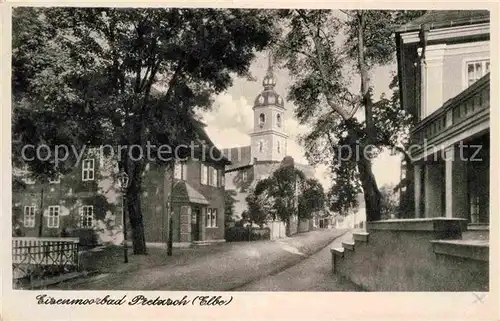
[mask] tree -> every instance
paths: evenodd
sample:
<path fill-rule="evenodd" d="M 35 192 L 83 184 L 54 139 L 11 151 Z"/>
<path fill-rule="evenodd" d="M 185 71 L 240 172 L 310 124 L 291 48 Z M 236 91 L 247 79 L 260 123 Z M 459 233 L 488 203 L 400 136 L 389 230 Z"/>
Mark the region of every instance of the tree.
<path fill-rule="evenodd" d="M 319 181 L 315 179 L 306 179 L 302 185 L 301 183 L 300 193 L 298 197 L 298 217 L 304 219 L 311 218 L 314 212 L 316 212 L 324 208 L 325 200 L 325 196 L 324 192 L 323 187 Z"/>
<path fill-rule="evenodd" d="M 77 151 L 86 146 L 100 146 L 108 144 L 114 147 L 118 167 L 128 173 L 130 182 L 126 197 L 135 255 L 146 253 L 141 203 L 142 174 L 148 160 L 140 153 L 150 149 L 155 156 L 159 145 L 167 145 L 172 148 L 197 139 L 196 110 L 210 108 L 213 95 L 220 93 L 230 86 L 234 75 L 246 76 L 255 52 L 264 50 L 271 41 L 275 29 L 274 20 L 269 19 L 270 11 L 261 10 L 157 8 L 24 8 L 15 8 L 13 15 L 13 39 L 12 82 L 13 94 L 12 149 L 15 162 L 22 163 L 19 156 L 23 146 L 45 144 L 53 148 L 57 145 L 73 146 Z M 53 155 L 44 159 L 37 158 L 29 163 L 29 169 L 37 176 L 44 177 L 71 170 L 75 159 L 72 154 L 65 162 L 57 163 Z M 156 157 L 157 162 L 168 165 L 172 160 L 171 156 L 167 161 Z M 117 145 L 128 147 L 118 151 Z"/>
<path fill-rule="evenodd" d="M 382 197 L 381 206 L 381 211 L 383 219 L 388 219 L 392 218 L 398 214 L 398 200 L 397 195 L 394 191 L 394 186 L 385 185 L 380 188 Z"/>
<path fill-rule="evenodd" d="M 247 203 L 248 209 L 245 216 L 249 216 L 246 218 L 249 222 L 257 224 L 261 226 L 266 222 L 269 217 L 269 213 L 272 211 L 272 207 L 269 202 L 269 199 L 265 193 L 256 195 L 254 191 L 250 191 L 250 192 L 245 199 Z"/>
<path fill-rule="evenodd" d="M 234 214 L 234 204 L 238 201 L 234 198 L 237 194 L 235 190 L 225 190 L 225 199 L 224 197 L 225 203 L 224 201 L 225 207 L 225 212 L 224 210 L 225 216 L 225 222 L 233 222 L 234 220 L 233 216 Z"/>
<path fill-rule="evenodd" d="M 312 131 L 302 139 L 306 149 L 306 155 L 312 163 L 325 163 L 329 165 L 333 178 L 342 180 L 349 185 L 342 188 L 334 186 L 333 192 L 344 193 L 337 199 L 346 201 L 345 205 L 353 204 L 352 197 L 360 184 L 363 191 L 367 212 L 367 220 L 372 221 L 381 219 L 380 205 L 381 195 L 372 168 L 372 160 L 384 147 L 395 147 L 392 133 L 405 125 L 406 115 L 402 118 L 396 118 L 385 110 L 389 105 L 385 97 L 375 104 L 373 100 L 370 72 L 375 66 L 387 64 L 394 61 L 395 43 L 393 39 L 394 26 L 423 13 L 399 11 L 363 10 L 334 12 L 329 10 L 306 10 L 299 9 L 282 11 L 278 15 L 285 20 L 285 32 L 276 46 L 275 53 L 277 60 L 283 61 L 295 80 L 288 93 L 288 98 L 296 104 L 295 114 L 301 123 L 312 123 Z M 357 93 L 350 90 L 353 76 L 359 80 L 360 87 Z M 350 151 L 351 155 L 345 155 Z"/>

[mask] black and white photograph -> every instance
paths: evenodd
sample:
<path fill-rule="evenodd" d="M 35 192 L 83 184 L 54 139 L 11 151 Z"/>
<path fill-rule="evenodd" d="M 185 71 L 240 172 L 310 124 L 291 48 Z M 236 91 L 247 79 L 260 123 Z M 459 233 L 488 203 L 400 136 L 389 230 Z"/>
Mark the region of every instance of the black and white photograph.
<path fill-rule="evenodd" d="M 229 305 L 228 292 L 470 292 L 480 300 L 490 291 L 490 212 L 496 213 L 490 186 L 498 184 L 490 157 L 490 141 L 499 139 L 490 136 L 490 94 L 490 72 L 498 69 L 490 41 L 491 10 L 339 9 L 224 7 L 174 7 L 161 4 L 147 7 L 77 6 L 11 6 L 10 111 L 11 133 L 11 196 L 11 265 L 13 290 L 34 295 L 25 307 L 57 300 L 52 293 L 135 291 L 127 300 L 138 305 L 184 305 L 190 292 L 225 293 L 197 299 L 207 305 Z M 163 302 L 147 291 L 180 291 L 179 300 Z M 100 301 L 118 305 L 122 294 Z"/>

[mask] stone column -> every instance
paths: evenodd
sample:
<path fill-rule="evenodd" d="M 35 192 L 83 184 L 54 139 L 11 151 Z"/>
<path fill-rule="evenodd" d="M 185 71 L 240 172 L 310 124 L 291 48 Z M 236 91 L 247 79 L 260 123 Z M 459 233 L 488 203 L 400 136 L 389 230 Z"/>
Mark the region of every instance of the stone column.
<path fill-rule="evenodd" d="M 200 241 L 205 241 L 206 239 L 206 229 L 205 225 L 206 217 L 206 212 L 207 208 L 204 206 L 203 208 L 202 206 L 200 210 L 201 212 L 199 225 L 200 229 L 200 238 L 199 236 Z"/>
<path fill-rule="evenodd" d="M 461 158 L 459 149 L 455 146 L 451 146 L 445 150 L 445 159 L 446 199 L 446 217 L 464 218 L 468 219 L 467 194 L 467 176 L 466 161 Z"/>
<path fill-rule="evenodd" d="M 442 208 L 443 182 L 443 169 L 441 164 L 437 163 L 431 163 L 425 165 L 425 189 L 424 193 L 425 209 L 425 217 L 428 218 L 435 217 L 439 217 L 444 215 L 444 209 Z"/>
<path fill-rule="evenodd" d="M 415 217 L 418 218 L 422 217 L 422 210 L 421 206 L 422 202 L 422 197 L 421 193 L 422 189 L 422 177 L 423 173 L 422 169 L 422 165 L 416 164 L 414 164 L 414 199 L 415 213 Z"/>
<path fill-rule="evenodd" d="M 442 106 L 443 102 L 443 65 L 444 55 L 446 48 L 446 44 L 435 45 L 427 46 L 425 52 L 425 94 L 424 92 L 425 97 L 424 108 L 422 116 L 422 119 L 429 115 Z"/>

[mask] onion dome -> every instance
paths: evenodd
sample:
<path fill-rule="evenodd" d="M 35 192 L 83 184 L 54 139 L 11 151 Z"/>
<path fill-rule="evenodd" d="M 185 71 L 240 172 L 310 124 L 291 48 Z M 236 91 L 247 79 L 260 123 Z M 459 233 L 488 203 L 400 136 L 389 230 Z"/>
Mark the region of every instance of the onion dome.
<path fill-rule="evenodd" d="M 276 83 L 276 77 L 273 71 L 273 67 L 272 60 L 271 56 L 269 56 L 268 69 L 266 75 L 263 80 L 262 84 L 264 89 L 256 98 L 254 102 L 254 107 L 274 105 L 279 107 L 284 108 L 284 99 L 278 94 L 274 90 Z"/>

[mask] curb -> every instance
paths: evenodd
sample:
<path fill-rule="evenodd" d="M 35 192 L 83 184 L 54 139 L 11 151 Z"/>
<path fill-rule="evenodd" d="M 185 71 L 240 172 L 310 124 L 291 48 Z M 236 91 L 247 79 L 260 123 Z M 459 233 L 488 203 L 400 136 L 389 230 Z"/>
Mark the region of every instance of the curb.
<path fill-rule="evenodd" d="M 80 272 L 77 272 L 72 274 L 64 275 L 54 278 L 37 282 L 33 282 L 35 283 L 31 286 L 31 289 L 40 289 L 49 286 L 59 284 L 64 282 L 81 278 L 84 278 L 89 277 L 95 275 L 99 273 L 98 271 L 84 271 Z"/>

